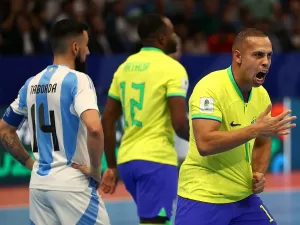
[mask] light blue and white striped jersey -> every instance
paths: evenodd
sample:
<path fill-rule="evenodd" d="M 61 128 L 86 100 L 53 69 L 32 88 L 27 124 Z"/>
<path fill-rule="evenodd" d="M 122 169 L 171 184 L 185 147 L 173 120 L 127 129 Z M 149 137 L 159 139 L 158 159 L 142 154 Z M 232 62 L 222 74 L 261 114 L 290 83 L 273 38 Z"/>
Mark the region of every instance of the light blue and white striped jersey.
<path fill-rule="evenodd" d="M 29 79 L 21 89 L 17 98 L 10 106 L 3 118 L 8 124 L 19 127 L 22 117 L 27 117 L 31 136 L 31 145 L 36 161 L 31 175 L 30 188 L 34 188 L 48 190 L 83 191 L 88 187 L 89 182 L 86 176 L 79 171 L 71 167 L 72 162 L 90 167 L 90 163 L 87 146 L 87 133 L 86 128 L 80 118 L 81 113 L 89 109 L 98 110 L 96 93 L 93 83 L 89 77 L 85 74 L 71 69 L 65 66 L 61 66 L 51 65 L 35 76 Z"/>

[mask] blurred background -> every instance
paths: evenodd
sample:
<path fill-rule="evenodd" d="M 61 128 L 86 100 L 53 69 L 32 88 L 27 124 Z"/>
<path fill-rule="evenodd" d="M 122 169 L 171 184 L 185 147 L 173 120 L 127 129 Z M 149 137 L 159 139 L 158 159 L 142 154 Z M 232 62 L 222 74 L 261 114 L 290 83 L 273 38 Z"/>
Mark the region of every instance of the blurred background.
<path fill-rule="evenodd" d="M 27 79 L 36 74 L 53 62 L 48 39 L 49 29 L 53 23 L 64 18 L 74 18 L 89 25 L 90 39 L 89 46 L 91 53 L 88 59 L 88 74 L 92 79 L 96 87 L 100 109 L 103 110 L 114 71 L 131 54 L 137 52 L 140 46 L 136 28 L 139 20 L 146 13 L 157 12 L 168 16 L 172 21 L 181 43 L 177 53 L 172 56 L 181 62 L 188 72 L 190 83 L 188 97 L 196 84 L 204 75 L 215 70 L 227 68 L 231 62 L 231 47 L 236 33 L 247 27 L 254 27 L 266 33 L 272 41 L 274 53 L 271 69 L 264 85 L 271 97 L 273 104 L 272 114 L 277 115 L 287 108 L 291 108 L 294 115 L 300 115 L 300 6 L 300 0 L 0 0 L 0 114 L 2 115 L 10 103 L 16 98 L 18 91 Z M 290 225 L 299 225 L 300 195 L 300 160 L 300 147 L 300 125 L 286 138 L 277 137 L 272 139 L 272 155 L 267 182 L 266 192 L 261 196 L 279 224 Z M 31 174 L 18 163 L 0 146 L 0 225 L 28 225 L 28 184 Z M 135 207 L 121 182 L 114 196 L 103 195 L 113 225 L 133 225 L 138 224 Z M 188 149 L 187 142 L 176 137 L 176 147 L 179 162 L 183 162 Z M 18 133 L 27 150 L 31 152 L 29 132 L 26 121 Z M 119 144 L 123 133 L 122 120 L 119 120 L 116 136 Z M 107 168 L 104 156 L 103 161 L 103 171 Z"/>

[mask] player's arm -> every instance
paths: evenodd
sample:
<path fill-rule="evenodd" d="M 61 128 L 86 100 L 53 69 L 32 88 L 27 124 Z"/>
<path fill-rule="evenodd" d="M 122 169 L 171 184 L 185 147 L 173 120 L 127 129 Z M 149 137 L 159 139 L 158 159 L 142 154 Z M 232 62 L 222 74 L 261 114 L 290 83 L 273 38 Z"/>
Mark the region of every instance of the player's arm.
<path fill-rule="evenodd" d="M 117 80 L 117 73 L 115 73 L 109 91 L 106 105 L 104 111 L 103 115 L 102 120 L 105 136 L 105 152 L 108 168 L 113 168 L 113 169 L 117 168 L 116 156 L 115 152 L 116 144 L 116 123 L 122 114 L 122 107 L 120 99 L 120 95 Z"/>
<path fill-rule="evenodd" d="M 105 134 L 105 151 L 108 168 L 115 168 L 117 167 L 115 150 L 116 146 L 116 123 L 117 121 L 120 117 L 122 113 L 122 109 L 121 102 L 117 100 L 110 97 L 108 97 L 105 109 L 103 115 L 102 121 Z"/>
<path fill-rule="evenodd" d="M 269 165 L 271 154 L 271 138 L 256 138 L 253 149 L 252 154 L 252 169 L 253 173 L 261 173 L 265 174 L 267 171 Z M 265 107 L 272 104 L 269 96 L 267 92 L 265 90 L 265 99 L 264 103 Z M 267 116 L 271 117 L 271 113 Z"/>
<path fill-rule="evenodd" d="M 181 97 L 169 97 L 168 100 L 168 105 L 171 117 L 171 120 L 173 128 L 178 136 L 183 139 L 188 141 L 189 139 L 189 123 L 188 119 L 186 115 L 187 110 L 186 109 L 186 105 L 185 98 Z"/>
<path fill-rule="evenodd" d="M 24 166 L 30 170 L 32 170 L 33 165 L 34 161 L 30 156 L 23 146 L 16 132 L 17 128 L 12 126 L 7 123 L 2 119 L 0 122 L 0 141 L 6 150 L 8 152 L 19 162 Z"/>
<path fill-rule="evenodd" d="M 252 185 L 252 189 L 253 193 L 258 194 L 262 192 L 263 192 L 265 185 L 266 180 L 264 175 L 267 171 L 269 165 L 271 153 L 271 138 L 257 138 L 255 141 L 252 153 L 252 170 L 253 174 Z"/>
<path fill-rule="evenodd" d="M 186 113 L 187 115 L 186 101 L 185 103 L 188 86 L 188 77 L 184 68 L 180 64 L 180 67 L 175 67 L 173 71 L 168 72 L 170 76 L 170 78 L 167 84 L 167 88 L 168 106 L 170 113 L 172 125 L 176 133 L 179 137 L 188 141 L 189 139 L 189 123 Z"/>
<path fill-rule="evenodd" d="M 222 110 L 218 96 L 211 90 L 210 90 L 204 85 L 197 87 L 191 98 L 190 104 L 193 129 L 197 147 L 200 155 L 205 156 L 213 155 L 231 150 L 245 143 L 254 138 L 261 137 L 269 137 L 282 134 L 289 134 L 286 130 L 295 127 L 295 124 L 287 125 L 285 124 L 296 119 L 296 117 L 291 117 L 285 118 L 291 111 L 286 111 L 278 116 L 273 118 L 268 116 L 271 110 L 271 106 L 268 107 L 261 115 L 258 119 L 255 124 L 249 126 L 238 130 L 230 131 L 219 131 L 222 121 Z"/>
<path fill-rule="evenodd" d="M 101 171 L 101 162 L 104 146 L 104 137 L 103 130 L 101 125 L 100 116 L 98 110 L 92 109 L 88 109 L 90 110 L 87 110 L 81 114 L 81 119 L 85 125 L 87 129 L 87 146 L 89 154 L 90 162 L 91 166 L 91 170 L 100 171 Z"/>
<path fill-rule="evenodd" d="M 254 174 L 256 172 L 265 174 L 267 171 L 269 165 L 271 154 L 271 138 L 256 138 L 253 149 L 252 154 L 252 170 Z"/>
<path fill-rule="evenodd" d="M 193 129 L 197 147 L 199 152 L 203 156 L 207 156 L 216 154 L 228 151 L 241 145 L 256 137 L 257 133 L 255 127 L 251 126 L 241 129 L 234 131 L 219 131 L 221 123 L 219 121 L 209 120 L 211 119 L 193 118 L 192 123 Z"/>
<path fill-rule="evenodd" d="M 77 86 L 72 89 L 72 95 L 74 98 L 74 108 L 77 114 L 81 119 L 87 129 L 87 145 L 90 161 L 90 171 L 93 177 L 99 182 L 100 180 L 101 168 L 101 164 L 104 145 L 104 137 L 101 123 L 100 119 L 100 115 L 97 103 L 97 97 L 95 91 L 94 86 L 90 78 L 86 75 L 81 74 L 77 77 L 78 81 L 73 85 Z"/>
<path fill-rule="evenodd" d="M 22 124 L 24 120 L 27 115 L 27 112 L 25 96 L 27 93 L 27 88 L 25 88 L 27 84 L 25 84 L 21 89 L 17 98 L 10 106 L 6 111 L 3 118 L 0 122 L 0 141 L 6 150 L 8 152 L 19 162 L 24 166 L 30 170 L 32 170 L 33 165 L 35 161 L 30 156 L 23 146 L 16 132 Z"/>

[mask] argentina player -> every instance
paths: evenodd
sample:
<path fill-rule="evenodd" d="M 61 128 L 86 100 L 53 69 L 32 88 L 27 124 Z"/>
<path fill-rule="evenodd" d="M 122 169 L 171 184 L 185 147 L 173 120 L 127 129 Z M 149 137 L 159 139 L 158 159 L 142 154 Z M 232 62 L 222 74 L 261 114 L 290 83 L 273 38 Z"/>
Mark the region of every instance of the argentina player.
<path fill-rule="evenodd" d="M 85 224 L 110 225 L 109 219 L 103 202 L 97 193 L 96 182 L 100 183 L 101 167 L 101 160 L 103 149 L 103 134 L 94 86 L 91 80 L 85 73 L 85 63 L 86 57 L 89 53 L 87 27 L 72 20 L 65 19 L 56 23 L 51 30 L 50 37 L 54 58 L 54 62 L 40 73 L 28 79 L 20 91 L 17 98 L 9 107 L 0 123 L 0 140 L 8 152 L 27 168 L 32 170 L 30 184 L 30 222 L 35 225 L 46 224 L 50 225 L 63 224 Z M 31 145 L 36 161 L 34 161 L 24 149 L 15 131 L 27 117 L 31 136 Z M 73 163 L 87 166 L 91 168 L 87 176 L 72 166 Z"/>

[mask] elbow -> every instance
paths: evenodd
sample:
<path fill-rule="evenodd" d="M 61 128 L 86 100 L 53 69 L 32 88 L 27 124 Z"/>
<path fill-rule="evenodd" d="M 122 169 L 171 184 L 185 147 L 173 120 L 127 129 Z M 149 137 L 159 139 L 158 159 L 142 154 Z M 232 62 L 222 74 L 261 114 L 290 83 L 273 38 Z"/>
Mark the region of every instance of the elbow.
<path fill-rule="evenodd" d="M 209 148 L 209 145 L 205 143 L 197 143 L 197 149 L 199 153 L 202 157 L 206 157 L 210 155 L 211 155 L 211 148 Z"/>
<path fill-rule="evenodd" d="M 176 134 L 176 135 L 180 137 L 182 133 L 182 130 L 184 130 L 180 127 L 176 127 L 175 129 L 174 127 L 174 130 Z"/>
<path fill-rule="evenodd" d="M 199 154 L 203 157 L 206 157 L 210 155 L 208 151 L 206 150 L 208 149 L 198 148 L 198 150 Z"/>
<path fill-rule="evenodd" d="M 89 136 L 95 137 L 99 137 L 103 136 L 103 131 L 101 126 L 90 126 L 92 127 L 88 127 L 87 129 Z"/>
<path fill-rule="evenodd" d="M 2 120 L 0 120 L 0 137 L 1 137 L 5 134 L 16 134 L 16 128 L 12 127 Z"/>
<path fill-rule="evenodd" d="M 173 128 L 175 132 L 178 136 L 181 136 L 182 132 L 183 134 L 186 129 L 186 125 L 185 122 L 183 122 L 181 123 L 172 124 Z"/>

